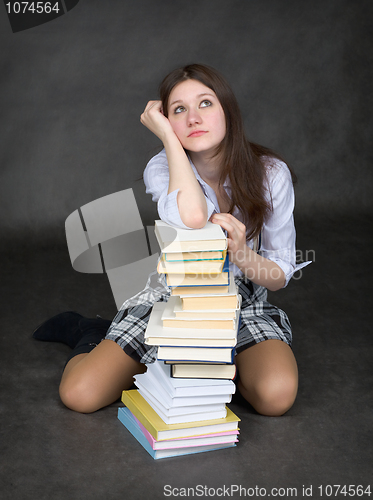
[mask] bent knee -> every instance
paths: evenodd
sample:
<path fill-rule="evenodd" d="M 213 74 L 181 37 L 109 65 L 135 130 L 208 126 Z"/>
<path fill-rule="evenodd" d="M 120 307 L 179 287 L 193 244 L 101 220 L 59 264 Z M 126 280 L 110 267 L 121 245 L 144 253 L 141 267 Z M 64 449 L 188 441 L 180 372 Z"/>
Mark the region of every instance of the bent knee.
<path fill-rule="evenodd" d="M 254 386 L 252 391 L 250 391 L 253 396 L 249 401 L 258 413 L 268 416 L 280 416 L 287 412 L 293 405 L 297 394 L 298 386 L 298 379 L 296 375 L 290 374 L 286 376 L 277 377 L 273 376 L 266 379 L 261 380 Z"/>
<path fill-rule="evenodd" d="M 293 405 L 296 397 L 298 386 L 298 382 L 297 377 L 289 375 L 277 379 L 277 378 L 265 381 L 260 388 L 259 395 L 259 403 L 257 411 L 263 415 L 274 416 L 280 416 L 287 412 Z"/>
<path fill-rule="evenodd" d="M 83 380 L 78 381 L 74 380 L 67 380 L 61 382 L 59 389 L 59 393 L 61 400 L 66 407 L 74 411 L 81 413 L 91 413 L 99 409 L 101 407 L 97 403 L 97 399 L 92 388 L 87 385 Z"/>

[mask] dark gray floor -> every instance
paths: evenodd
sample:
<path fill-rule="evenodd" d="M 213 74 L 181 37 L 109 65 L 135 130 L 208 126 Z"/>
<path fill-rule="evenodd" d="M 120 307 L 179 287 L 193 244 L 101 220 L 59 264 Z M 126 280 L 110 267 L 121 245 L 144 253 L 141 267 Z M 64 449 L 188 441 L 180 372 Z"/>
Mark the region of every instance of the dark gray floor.
<path fill-rule="evenodd" d="M 302 487 L 313 486 L 313 495 L 307 498 L 329 498 L 319 494 L 318 485 L 373 484 L 372 424 L 373 420 L 372 387 L 372 333 L 370 325 L 369 297 L 372 278 L 370 256 L 372 219 L 365 215 L 353 218 L 342 215 L 329 218 L 321 216 L 298 221 L 298 249 L 315 251 L 315 262 L 305 270 L 302 278 L 271 297 L 272 301 L 284 308 L 290 316 L 294 331 L 294 350 L 299 364 L 300 386 L 296 403 L 286 416 L 278 418 L 259 417 L 238 395 L 230 407 L 242 418 L 240 441 L 236 448 L 197 455 L 154 461 L 116 419 L 119 402 L 92 415 L 81 415 L 68 410 L 60 403 L 57 390 L 62 368 L 70 348 L 62 344 L 38 342 L 31 338 L 32 329 L 46 318 L 64 310 L 76 310 L 87 316 L 113 316 L 115 308 L 106 276 L 78 274 L 71 269 L 66 246 L 31 247 L 26 250 L 2 255 L 1 297 L 3 306 L 1 336 L 1 444 L 0 499 L 123 499 L 164 498 L 164 486 L 181 487 L 206 486 L 216 489 L 221 486 L 240 485 L 244 488 L 266 487 L 267 497 L 271 488 L 297 488 L 297 498 L 303 498 Z M 347 498 L 341 494 L 332 498 Z"/>

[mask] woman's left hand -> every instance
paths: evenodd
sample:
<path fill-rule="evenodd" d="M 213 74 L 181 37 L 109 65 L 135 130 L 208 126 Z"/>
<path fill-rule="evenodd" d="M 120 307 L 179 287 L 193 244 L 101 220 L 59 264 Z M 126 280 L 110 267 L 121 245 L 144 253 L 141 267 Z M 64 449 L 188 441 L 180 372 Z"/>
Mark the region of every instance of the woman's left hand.
<path fill-rule="evenodd" d="M 237 265 L 241 269 L 245 268 L 248 254 L 251 250 L 246 243 L 246 226 L 232 215 L 225 213 L 220 213 L 212 215 L 211 222 L 218 224 L 228 232 L 228 249 L 230 261 Z"/>

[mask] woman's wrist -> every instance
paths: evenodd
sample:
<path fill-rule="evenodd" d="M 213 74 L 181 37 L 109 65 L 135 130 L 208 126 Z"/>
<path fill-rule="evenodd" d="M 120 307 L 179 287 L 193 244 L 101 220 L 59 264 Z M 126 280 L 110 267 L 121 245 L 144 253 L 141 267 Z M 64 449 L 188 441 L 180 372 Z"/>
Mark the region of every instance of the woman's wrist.
<path fill-rule="evenodd" d="M 182 149 L 184 149 L 183 148 L 178 138 L 172 128 L 163 131 L 162 135 L 160 138 L 166 150 L 170 148 L 174 148 L 176 147 Z"/>

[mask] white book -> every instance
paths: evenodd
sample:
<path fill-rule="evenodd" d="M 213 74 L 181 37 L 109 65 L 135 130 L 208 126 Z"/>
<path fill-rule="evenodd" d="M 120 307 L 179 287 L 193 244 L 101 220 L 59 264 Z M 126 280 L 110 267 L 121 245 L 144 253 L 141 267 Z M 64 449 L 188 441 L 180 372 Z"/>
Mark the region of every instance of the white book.
<path fill-rule="evenodd" d="M 198 406 L 182 407 L 164 411 L 164 407 L 147 391 L 139 387 L 138 391 L 141 395 L 153 409 L 162 419 L 166 424 L 172 424 L 206 420 L 217 418 L 225 418 L 226 414 L 226 405 L 202 405 Z M 186 413 L 185 409 L 188 410 Z"/>
<path fill-rule="evenodd" d="M 211 404 L 229 403 L 231 400 L 231 394 L 203 395 L 198 396 L 198 395 L 191 394 L 187 396 L 171 396 L 166 387 L 160 383 L 154 375 L 148 372 L 145 374 L 135 375 L 135 385 L 139 388 L 144 388 L 149 392 L 166 408 L 171 408 L 200 405 Z"/>
<path fill-rule="evenodd" d="M 194 361 L 198 362 L 203 361 L 220 362 L 233 363 L 233 350 L 229 348 L 212 347 L 208 348 L 204 347 L 183 347 L 163 346 L 159 346 L 157 356 L 159 360 L 168 361 Z"/>
<path fill-rule="evenodd" d="M 169 346 L 192 347 L 214 347 L 231 348 L 235 347 L 236 343 L 236 338 L 228 339 L 189 339 L 177 338 L 153 337 L 149 337 L 145 340 L 145 344 L 149 345 L 160 346 Z"/>
<path fill-rule="evenodd" d="M 198 229 L 181 229 L 171 226 L 165 222 L 160 220 L 155 220 L 155 234 L 159 244 L 162 253 L 203 251 L 210 250 L 225 250 L 227 247 L 227 239 L 222 229 L 218 224 L 214 224 L 208 221 L 204 228 Z"/>
<path fill-rule="evenodd" d="M 164 414 L 159 408 L 155 407 L 142 395 L 144 398 L 150 405 L 162 420 L 168 425 L 173 424 L 177 424 L 202 421 L 225 418 L 227 414 L 227 410 L 226 409 L 215 412 L 201 413 L 196 413 L 184 415 L 174 416 L 168 416 Z"/>
<path fill-rule="evenodd" d="M 169 417 L 173 417 L 185 415 L 189 415 L 197 413 L 201 413 L 216 412 L 221 411 L 225 409 L 225 403 L 213 404 L 205 404 L 185 406 L 175 407 L 170 408 L 163 405 L 161 401 L 154 397 L 154 395 L 145 388 L 141 383 L 137 382 L 138 391 L 142 396 L 152 407 L 155 411 L 159 410 L 165 415 Z"/>
<path fill-rule="evenodd" d="M 218 329 L 210 330 L 212 329 L 180 328 L 164 327 L 162 321 L 162 315 L 168 303 L 166 302 L 156 302 L 153 307 L 145 333 L 145 342 L 150 337 L 179 338 L 188 338 L 192 339 L 194 338 L 217 339 L 236 339 L 239 320 L 237 321 L 234 329 Z M 237 315 L 240 313 L 237 310 Z"/>
<path fill-rule="evenodd" d="M 168 393 L 172 396 L 204 396 L 222 394 L 234 394 L 236 389 L 234 382 L 230 380 L 200 379 L 176 379 L 171 377 L 171 366 L 158 360 L 153 363 L 147 364 L 147 370 L 154 375 L 160 385 L 164 386 Z"/>

